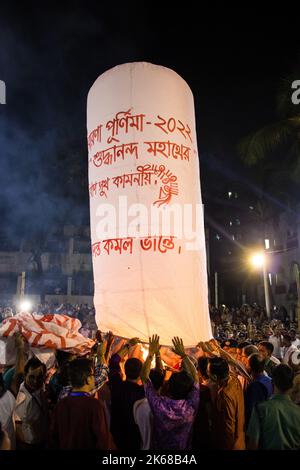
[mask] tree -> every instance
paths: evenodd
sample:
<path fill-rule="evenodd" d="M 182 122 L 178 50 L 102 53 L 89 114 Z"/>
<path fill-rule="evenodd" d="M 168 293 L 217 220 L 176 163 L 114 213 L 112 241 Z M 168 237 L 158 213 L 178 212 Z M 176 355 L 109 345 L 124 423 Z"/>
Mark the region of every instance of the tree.
<path fill-rule="evenodd" d="M 250 167 L 254 167 L 259 171 L 259 175 L 263 180 L 268 179 L 272 181 L 274 177 L 276 182 L 280 181 L 286 188 L 289 182 L 298 185 L 300 184 L 300 105 L 294 105 L 291 98 L 293 93 L 292 84 L 295 80 L 300 79 L 300 68 L 281 82 L 277 97 L 277 109 L 278 121 L 267 125 L 247 136 L 238 144 L 238 151 L 244 163 Z"/>

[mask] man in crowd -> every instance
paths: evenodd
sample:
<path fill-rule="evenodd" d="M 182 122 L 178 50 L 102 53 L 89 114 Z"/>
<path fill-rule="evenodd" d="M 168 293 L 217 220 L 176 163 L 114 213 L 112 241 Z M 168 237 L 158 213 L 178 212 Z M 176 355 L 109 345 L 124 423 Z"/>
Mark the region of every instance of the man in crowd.
<path fill-rule="evenodd" d="M 212 418 L 212 427 L 214 443 L 214 448 L 225 450 L 241 450 L 245 449 L 244 423 L 244 399 L 242 387 L 239 380 L 234 376 L 229 374 L 229 366 L 226 360 L 217 357 L 209 360 L 208 369 L 208 375 L 217 385 L 217 391 L 216 400 L 213 405 Z"/>
<path fill-rule="evenodd" d="M 16 430 L 17 449 L 27 449 L 44 448 L 46 441 L 48 418 L 48 408 L 44 388 L 44 382 L 46 374 L 46 366 L 37 359 L 33 357 L 26 364 L 24 370 L 24 381 L 21 385 L 17 397 L 13 416 Z"/>
<path fill-rule="evenodd" d="M 289 363 L 290 358 L 291 354 L 295 351 L 297 351 L 297 347 L 292 344 L 292 338 L 289 334 L 285 333 L 287 334 L 283 334 L 282 343 L 283 348 L 282 351 L 283 358 L 282 359 L 282 363 L 288 365 Z"/>
<path fill-rule="evenodd" d="M 282 345 L 282 340 L 281 331 L 279 327 L 278 325 L 274 331 L 274 332 L 275 333 L 270 336 L 268 341 L 272 343 L 274 348 L 273 353 L 274 356 L 279 360 L 283 359 L 282 358 L 282 349 L 281 351 Z"/>
<path fill-rule="evenodd" d="M 264 369 L 268 376 L 272 378 L 272 372 L 273 370 L 280 362 L 276 357 L 272 355 L 273 353 L 274 347 L 272 343 L 268 341 L 261 341 L 258 345 L 258 350 L 261 356 L 264 360 Z"/>
<path fill-rule="evenodd" d="M 271 396 L 273 392 L 273 388 L 272 381 L 270 377 L 264 374 L 264 367 L 265 361 L 259 354 L 253 353 L 249 358 L 249 364 L 250 372 L 252 380 L 247 387 L 245 393 L 245 412 L 246 428 L 249 421 L 252 411 L 253 407 L 258 403 L 262 401 L 266 400 Z"/>
<path fill-rule="evenodd" d="M 158 335 L 153 335 L 149 340 L 149 353 L 142 370 L 141 377 L 144 384 L 145 394 L 149 403 L 154 419 L 153 448 L 157 450 L 187 450 L 191 448 L 191 437 L 193 423 L 198 409 L 199 399 L 199 392 L 198 375 L 195 367 L 193 363 L 186 354 L 182 340 L 176 337 L 172 340 L 174 346 L 173 350 L 182 360 L 182 370 L 179 372 L 174 372 L 169 380 L 169 396 L 162 396 L 158 394 L 149 378 L 151 363 L 154 356 L 160 348 Z"/>
<path fill-rule="evenodd" d="M 211 430 L 212 420 L 212 411 L 213 401 L 215 400 L 217 389 L 215 383 L 210 380 L 207 371 L 209 360 L 209 358 L 203 356 L 198 359 L 198 370 L 200 386 L 200 399 L 199 406 L 193 426 L 193 434 L 192 449 L 196 451 L 202 449 L 207 450 L 212 448 Z"/>
<path fill-rule="evenodd" d="M 300 340 L 297 336 L 297 333 L 295 329 L 291 329 L 289 333 L 291 337 L 291 344 L 299 349 L 300 349 Z"/>
<path fill-rule="evenodd" d="M 274 395 L 268 400 L 257 404 L 254 408 L 252 413 L 247 431 L 248 444 L 247 447 L 251 450 L 261 449 L 266 450 L 300 450 L 300 408 L 292 402 L 289 396 L 289 392 L 293 385 L 293 371 L 287 364 L 279 364 L 273 371 Z"/>
<path fill-rule="evenodd" d="M 93 362 L 91 359 L 79 358 L 71 362 L 69 366 L 69 371 L 72 389 L 68 396 L 59 401 L 54 410 L 50 430 L 50 439 L 49 446 L 54 449 L 75 450 L 113 450 L 115 447 L 108 428 L 105 412 L 102 402 L 92 397 L 91 392 L 95 389 L 94 370 Z"/>
<path fill-rule="evenodd" d="M 140 375 L 142 367 L 142 362 L 136 358 L 130 358 L 125 363 L 125 369 L 126 381 L 116 380 L 116 375 L 110 385 L 111 389 L 111 431 L 118 450 L 136 450 L 140 449 L 142 444 L 140 432 L 138 427 L 134 420 L 133 409 L 134 403 L 145 396 L 143 387 L 140 384 Z"/>

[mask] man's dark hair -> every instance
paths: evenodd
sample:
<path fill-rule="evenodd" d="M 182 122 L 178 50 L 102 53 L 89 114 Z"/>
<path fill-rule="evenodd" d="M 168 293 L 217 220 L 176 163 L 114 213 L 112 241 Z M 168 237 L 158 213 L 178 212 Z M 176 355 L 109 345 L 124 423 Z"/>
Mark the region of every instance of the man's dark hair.
<path fill-rule="evenodd" d="M 149 377 L 152 383 L 155 390 L 159 390 L 162 386 L 164 382 L 165 376 L 165 370 L 163 371 L 156 369 L 151 369 L 150 372 Z"/>
<path fill-rule="evenodd" d="M 169 391 L 172 399 L 179 400 L 186 399 L 194 384 L 193 378 L 184 370 L 181 371 L 173 373 L 169 380 Z"/>
<path fill-rule="evenodd" d="M 139 378 L 143 364 L 138 358 L 129 358 L 125 363 L 125 368 L 124 366 L 125 371 L 126 379 L 132 380 L 136 380 Z"/>
<path fill-rule="evenodd" d="M 59 367 L 63 366 L 65 363 L 69 361 L 72 354 L 68 352 L 60 350 L 57 350 L 56 353 L 56 360 Z"/>
<path fill-rule="evenodd" d="M 208 363 L 209 361 L 207 357 L 206 357 L 203 356 L 198 358 L 198 369 L 200 372 L 202 376 L 202 377 L 207 378 L 209 377 L 207 373 L 207 369 Z"/>
<path fill-rule="evenodd" d="M 252 373 L 257 374 L 262 374 L 264 370 L 265 362 L 265 361 L 258 353 L 254 353 L 249 356 L 249 366 Z"/>
<path fill-rule="evenodd" d="M 238 349 L 242 349 L 246 347 L 247 346 L 251 345 L 249 341 L 243 341 L 238 345 Z"/>
<path fill-rule="evenodd" d="M 249 345 L 244 348 L 243 349 L 246 356 L 249 357 L 250 355 L 258 352 L 258 348 L 257 347 L 253 345 Z"/>
<path fill-rule="evenodd" d="M 43 371 L 43 374 L 46 374 L 47 369 L 45 364 L 35 357 L 33 357 L 27 361 L 25 366 L 24 369 L 24 373 L 25 377 L 28 373 L 30 368 L 31 369 L 36 369 L 40 367 L 42 367 Z"/>
<path fill-rule="evenodd" d="M 72 388 L 81 388 L 87 384 L 87 380 L 89 376 L 93 375 L 93 362 L 91 359 L 83 358 L 79 358 L 70 362 L 68 367 L 69 371 L 69 375 Z"/>
<path fill-rule="evenodd" d="M 259 344 L 260 345 L 266 348 L 268 352 L 269 352 L 271 356 L 274 350 L 274 347 L 272 343 L 268 341 L 260 341 Z"/>
<path fill-rule="evenodd" d="M 285 364 L 279 364 L 273 369 L 272 374 L 272 380 L 274 384 L 281 392 L 285 392 L 292 388 L 293 386 L 294 371 L 287 365 Z"/>
<path fill-rule="evenodd" d="M 218 380 L 223 380 L 227 378 L 229 374 L 229 366 L 226 360 L 222 358 L 216 357 L 215 358 L 211 358 L 209 361 L 210 367 L 210 373 L 216 376 Z"/>

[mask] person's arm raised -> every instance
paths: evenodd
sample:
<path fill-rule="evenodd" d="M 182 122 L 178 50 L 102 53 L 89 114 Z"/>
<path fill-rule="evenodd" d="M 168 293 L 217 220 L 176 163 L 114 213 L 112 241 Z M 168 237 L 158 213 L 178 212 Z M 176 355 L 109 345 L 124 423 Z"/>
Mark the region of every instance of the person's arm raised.
<path fill-rule="evenodd" d="M 153 335 L 152 338 L 149 338 L 149 350 L 148 355 L 143 365 L 140 377 L 143 383 L 146 383 L 149 378 L 150 371 L 151 369 L 151 365 L 154 355 L 156 355 L 159 351 L 160 347 L 159 342 L 159 336 L 157 335 Z"/>
<path fill-rule="evenodd" d="M 194 365 L 187 354 L 186 355 L 185 350 L 182 339 L 178 337 L 174 337 L 172 340 L 173 344 L 173 349 L 172 347 L 173 352 L 182 358 L 182 364 L 183 368 L 193 379 L 195 383 L 199 383 L 199 378 L 197 372 L 197 371 Z"/>

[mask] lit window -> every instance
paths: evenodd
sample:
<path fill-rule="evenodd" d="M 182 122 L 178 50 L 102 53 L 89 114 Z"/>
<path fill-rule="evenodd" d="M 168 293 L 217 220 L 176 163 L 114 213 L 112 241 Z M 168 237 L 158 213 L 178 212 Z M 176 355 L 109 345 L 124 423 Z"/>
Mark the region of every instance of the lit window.
<path fill-rule="evenodd" d="M 238 197 L 238 193 L 235 192 L 234 195 L 235 199 L 239 198 Z"/>
<path fill-rule="evenodd" d="M 265 239 L 265 248 L 268 250 L 270 248 L 270 244 L 269 239 Z"/>

